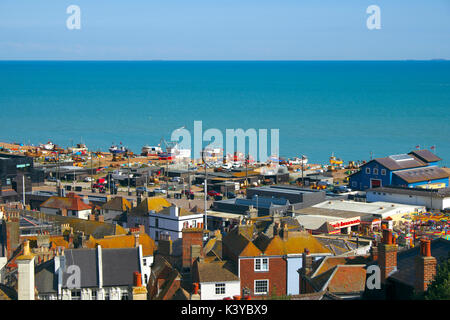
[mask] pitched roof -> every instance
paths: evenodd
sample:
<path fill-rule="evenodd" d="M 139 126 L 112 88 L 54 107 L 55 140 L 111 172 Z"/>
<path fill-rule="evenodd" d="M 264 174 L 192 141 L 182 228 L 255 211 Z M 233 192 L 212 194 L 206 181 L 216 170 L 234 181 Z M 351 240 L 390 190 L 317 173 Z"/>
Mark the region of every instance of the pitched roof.
<path fill-rule="evenodd" d="M 42 208 L 65 209 L 75 211 L 87 210 L 92 209 L 92 204 L 86 204 L 78 195 L 74 194 L 69 194 L 68 197 L 61 197 L 53 196 L 48 199 L 39 206 Z"/>
<path fill-rule="evenodd" d="M 423 167 L 427 165 L 427 164 L 412 156 L 412 160 L 407 160 L 397 161 L 391 158 L 392 157 L 377 158 L 373 160 L 371 160 L 377 162 L 380 164 L 390 170 L 398 170 L 412 168 Z M 368 162 L 369 164 L 371 161 Z"/>
<path fill-rule="evenodd" d="M 134 284 L 134 277 L 133 273 L 140 270 L 139 255 L 138 248 L 122 248 L 118 249 L 102 249 L 102 258 L 103 286 L 129 286 Z"/>
<path fill-rule="evenodd" d="M 132 209 L 131 214 L 134 215 L 146 215 L 151 211 L 159 212 L 160 211 L 164 208 L 166 207 L 170 207 L 172 204 L 162 197 L 154 197 L 152 198 L 146 198 L 136 207 Z"/>
<path fill-rule="evenodd" d="M 393 174 L 397 176 L 408 183 L 412 183 L 440 179 L 449 178 L 450 174 L 444 170 L 436 166 L 429 166 L 431 167 L 419 168 L 395 172 Z"/>
<path fill-rule="evenodd" d="M 239 277 L 237 275 L 237 271 L 235 266 L 232 262 L 228 261 L 215 261 L 209 262 L 198 263 L 198 267 L 197 272 L 198 272 L 199 282 L 210 282 L 233 281 L 239 281 Z"/>
<path fill-rule="evenodd" d="M 127 211 L 127 207 L 129 209 L 133 208 L 132 207 L 131 203 L 125 198 L 120 196 L 114 198 L 110 200 L 102 206 L 102 209 L 107 210 L 111 210 L 120 211 L 124 212 Z"/>
<path fill-rule="evenodd" d="M 425 162 L 435 162 L 443 160 L 428 150 L 424 149 L 422 150 L 415 150 L 409 153 L 411 155 L 413 155 L 421 160 Z"/>
<path fill-rule="evenodd" d="M 419 254 L 420 246 L 416 246 L 416 247 L 403 251 L 398 252 L 397 257 L 397 271 L 390 276 L 389 278 L 403 283 L 408 285 L 414 287 L 415 277 L 415 259 Z M 437 259 L 438 265 L 442 259 L 446 259 L 450 250 L 450 241 L 442 238 L 431 241 L 431 255 Z"/>
<path fill-rule="evenodd" d="M 242 228 L 245 227 L 251 227 L 249 226 L 237 226 L 227 234 L 225 236 L 223 239 L 223 245 L 231 251 L 236 257 L 241 256 L 259 256 L 262 252 L 251 242 L 251 238 L 248 238 L 248 230 L 251 228 Z"/>
<path fill-rule="evenodd" d="M 364 266 L 346 266 L 340 265 L 335 268 L 337 268 L 328 284 L 328 291 L 332 292 L 336 294 L 343 293 L 361 293 L 365 290 L 366 276 L 366 270 Z"/>
<path fill-rule="evenodd" d="M 267 246 L 263 251 L 265 255 L 277 255 L 294 254 L 298 254 L 303 253 L 306 248 L 312 253 L 331 253 L 330 249 L 327 248 L 322 244 L 313 236 L 306 232 L 288 232 L 288 240 L 283 240 L 279 235 L 275 236 L 271 239 L 269 244 Z"/>
<path fill-rule="evenodd" d="M 112 236 L 107 236 L 102 239 L 95 239 L 94 237 L 90 236 L 86 244 L 87 248 L 95 248 L 98 244 L 103 248 L 135 248 L 135 235 L 114 235 Z M 139 236 L 139 243 L 142 247 L 143 256 L 152 256 L 156 249 L 156 245 L 153 239 L 145 233 L 141 233 Z"/>

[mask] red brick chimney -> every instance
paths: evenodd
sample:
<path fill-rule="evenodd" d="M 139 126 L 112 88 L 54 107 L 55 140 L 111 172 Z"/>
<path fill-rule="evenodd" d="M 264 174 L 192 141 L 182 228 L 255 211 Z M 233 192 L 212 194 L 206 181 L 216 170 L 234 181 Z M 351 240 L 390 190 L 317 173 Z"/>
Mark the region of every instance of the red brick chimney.
<path fill-rule="evenodd" d="M 203 256 L 203 229 L 197 228 L 188 228 L 182 230 L 182 268 L 191 268 L 193 261 L 199 256 Z"/>
<path fill-rule="evenodd" d="M 135 272 L 133 273 L 134 277 L 134 286 L 137 287 L 142 287 L 142 278 L 141 273 L 137 272 Z"/>
<path fill-rule="evenodd" d="M 392 233 L 392 231 L 388 229 L 383 229 L 383 233 L 382 242 L 378 246 L 378 264 L 380 268 L 381 272 L 381 279 L 382 283 L 385 283 L 390 274 L 396 270 L 397 270 L 397 257 L 398 245 L 394 243 Z"/>
<path fill-rule="evenodd" d="M 415 258 L 415 290 L 418 292 L 422 292 L 426 291 L 428 286 L 432 281 L 436 273 L 437 259 L 431 256 L 431 240 L 427 239 L 420 239 L 420 251 L 419 255 Z"/>

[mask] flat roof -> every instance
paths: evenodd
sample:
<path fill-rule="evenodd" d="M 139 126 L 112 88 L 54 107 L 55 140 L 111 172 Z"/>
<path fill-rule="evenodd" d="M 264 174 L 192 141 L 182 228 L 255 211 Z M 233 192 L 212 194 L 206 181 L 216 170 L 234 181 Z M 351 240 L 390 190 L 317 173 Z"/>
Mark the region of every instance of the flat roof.
<path fill-rule="evenodd" d="M 340 220 L 340 219 L 359 218 L 361 217 L 361 212 L 349 211 L 343 210 L 339 210 L 326 208 L 322 208 L 313 206 L 313 207 L 304 208 L 304 209 L 295 210 L 294 213 L 300 216 L 305 215 L 314 216 L 331 217 Z"/>
<path fill-rule="evenodd" d="M 400 209 L 403 213 L 407 211 L 412 212 L 416 212 L 418 208 L 424 208 L 424 206 L 417 205 L 417 206 L 402 204 L 387 202 L 373 202 L 369 203 L 365 202 L 359 202 L 347 200 L 329 200 L 312 206 L 315 208 L 338 210 L 370 214 L 396 214 Z"/>
<path fill-rule="evenodd" d="M 397 187 L 392 187 L 386 186 L 388 187 L 382 187 L 374 188 L 367 190 L 367 192 L 382 193 L 403 194 L 410 195 L 423 196 L 437 198 L 443 198 L 450 197 L 450 188 L 432 189 L 419 188 Z"/>
<path fill-rule="evenodd" d="M 296 217 L 296 219 L 299 223 L 300 224 L 307 229 L 311 230 L 315 230 L 319 228 L 326 222 L 333 223 L 343 219 L 340 218 L 327 216 L 307 215 L 300 215 Z"/>
<path fill-rule="evenodd" d="M 244 218 L 248 216 L 247 215 L 234 213 L 226 212 L 222 212 L 210 210 L 208 210 L 207 213 L 208 216 L 213 216 L 218 218 L 233 219 L 239 219 L 240 217 Z"/>

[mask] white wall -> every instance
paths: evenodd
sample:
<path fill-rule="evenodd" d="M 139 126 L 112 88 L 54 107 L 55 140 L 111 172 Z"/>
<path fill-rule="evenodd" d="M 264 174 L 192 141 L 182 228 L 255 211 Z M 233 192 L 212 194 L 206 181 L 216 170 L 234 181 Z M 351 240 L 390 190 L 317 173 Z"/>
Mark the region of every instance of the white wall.
<path fill-rule="evenodd" d="M 432 198 L 424 196 L 401 194 L 397 194 L 385 192 L 381 192 L 380 196 L 377 191 L 368 191 L 366 196 L 368 202 L 378 202 L 376 201 L 390 202 L 403 204 L 421 206 L 425 206 L 428 208 L 432 207 L 433 209 L 437 209 L 442 210 L 450 207 L 450 198 L 440 199 Z"/>
<path fill-rule="evenodd" d="M 221 300 L 224 298 L 228 297 L 232 297 L 235 295 L 241 295 L 241 292 L 240 281 L 229 281 L 227 282 L 217 282 L 218 283 L 225 283 L 225 294 L 223 295 L 216 295 L 215 292 L 215 286 L 216 282 L 200 283 L 200 292 L 201 300 Z"/>

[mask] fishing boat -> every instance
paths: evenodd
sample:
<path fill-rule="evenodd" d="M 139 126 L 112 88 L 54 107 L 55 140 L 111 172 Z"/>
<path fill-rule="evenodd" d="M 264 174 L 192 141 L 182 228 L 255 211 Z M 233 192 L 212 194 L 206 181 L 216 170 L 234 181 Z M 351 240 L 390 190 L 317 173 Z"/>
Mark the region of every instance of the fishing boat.
<path fill-rule="evenodd" d="M 162 148 L 159 146 L 151 146 L 145 145 L 147 146 L 142 147 L 141 154 L 143 156 L 157 156 L 158 154 L 163 152 Z"/>
<path fill-rule="evenodd" d="M 51 142 L 50 141 L 46 144 L 40 144 L 40 148 L 48 151 L 51 151 L 55 149 L 56 145 L 55 145 Z"/>
<path fill-rule="evenodd" d="M 109 149 L 109 151 L 113 154 L 119 154 L 126 153 L 128 150 L 123 146 L 112 145 Z"/>
<path fill-rule="evenodd" d="M 291 165 L 306 165 L 308 162 L 308 157 L 304 155 L 303 155 L 299 158 L 300 157 L 295 157 L 293 160 L 289 159 L 288 162 Z"/>

